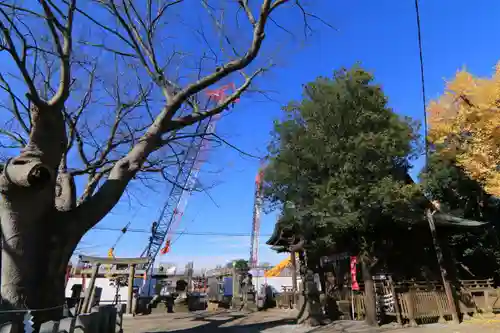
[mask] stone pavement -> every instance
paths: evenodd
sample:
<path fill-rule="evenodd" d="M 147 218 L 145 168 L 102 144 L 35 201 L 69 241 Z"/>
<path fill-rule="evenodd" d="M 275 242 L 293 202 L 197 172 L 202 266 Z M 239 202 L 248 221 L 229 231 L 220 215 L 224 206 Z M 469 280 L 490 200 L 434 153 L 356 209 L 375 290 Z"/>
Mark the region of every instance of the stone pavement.
<path fill-rule="evenodd" d="M 475 320 L 467 321 L 458 325 L 449 323 L 445 324 L 432 324 L 424 325 L 414 328 L 399 329 L 391 331 L 391 333 L 500 333 L 500 319 L 480 320 Z"/>
<path fill-rule="evenodd" d="M 360 321 L 337 321 L 329 325 L 320 327 L 308 327 L 294 324 L 295 312 L 288 310 L 271 309 L 271 310 L 247 314 L 249 313 L 227 311 L 211 312 L 205 311 L 194 313 L 153 314 L 145 316 L 139 316 L 132 318 L 124 318 L 124 333 L 165 333 L 169 332 L 182 333 L 209 333 L 213 332 L 230 333 L 494 333 L 500 333 L 500 319 L 480 320 L 475 320 L 458 325 L 448 324 L 435 324 L 425 325 L 415 328 L 398 328 L 394 326 L 386 326 L 378 328 L 369 327 Z"/>

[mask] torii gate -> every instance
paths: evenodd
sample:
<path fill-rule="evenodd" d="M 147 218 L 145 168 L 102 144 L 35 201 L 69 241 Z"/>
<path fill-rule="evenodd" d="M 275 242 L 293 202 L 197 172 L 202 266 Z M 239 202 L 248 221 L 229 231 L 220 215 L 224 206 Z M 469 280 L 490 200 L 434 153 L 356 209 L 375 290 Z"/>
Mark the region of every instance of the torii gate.
<path fill-rule="evenodd" d="M 90 309 L 90 305 L 94 295 L 95 283 L 100 265 L 129 265 L 128 291 L 128 295 L 126 313 L 128 314 L 132 314 L 133 287 L 136 265 L 148 264 L 149 258 L 145 257 L 133 258 L 120 258 L 98 257 L 80 255 L 80 261 L 92 264 L 92 274 L 91 279 L 85 293 L 82 309 L 81 313 L 87 313 Z"/>

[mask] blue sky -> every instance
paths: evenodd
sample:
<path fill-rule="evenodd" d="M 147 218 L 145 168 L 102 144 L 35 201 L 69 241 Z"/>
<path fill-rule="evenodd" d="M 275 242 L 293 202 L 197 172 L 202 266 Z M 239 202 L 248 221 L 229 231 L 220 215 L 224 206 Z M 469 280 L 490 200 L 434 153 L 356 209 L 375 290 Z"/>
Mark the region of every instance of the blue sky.
<path fill-rule="evenodd" d="M 241 149 L 259 155 L 263 155 L 273 120 L 281 117 L 280 106 L 301 96 L 301 85 L 321 75 L 328 76 L 338 67 L 351 65 L 358 61 L 367 69 L 371 70 L 389 98 L 390 104 L 398 113 L 422 120 L 422 105 L 414 1 L 387 1 L 354 0 L 344 2 L 324 1 L 320 12 L 329 13 L 327 19 L 336 27 L 337 32 L 323 26 L 299 49 L 278 60 L 279 67 L 259 81 L 259 87 L 278 92 L 272 95 L 276 102 L 259 102 L 245 100 L 219 122 L 217 132 Z M 437 98 L 443 91 L 445 79 L 453 77 L 454 73 L 465 66 L 476 75 L 489 75 L 500 56 L 500 2 L 494 0 L 478 1 L 435 1 L 425 0 L 420 3 L 427 95 L 428 99 Z M 193 194 L 178 230 L 230 233 L 249 233 L 251 229 L 254 181 L 259 161 L 244 157 L 227 147 L 211 151 L 208 164 L 200 174 L 200 181 L 206 184 L 222 182 L 209 191 L 217 206 L 203 193 Z M 182 263 L 194 259 L 196 267 L 211 266 L 235 258 L 248 258 L 250 244 L 249 237 L 205 236 L 183 235 L 174 243 L 170 254 L 160 257 L 160 261 Z M 119 209 L 100 223 L 104 226 L 118 226 L 133 217 L 133 228 L 147 227 L 157 214 L 157 207 L 149 205 L 145 208 Z M 118 255 L 136 255 L 145 246 L 147 235 L 126 234 L 116 251 Z M 91 243 L 108 245 L 113 233 L 93 231 L 85 238 Z M 261 237 L 260 260 L 276 263 L 284 257 L 273 253 L 264 245 L 265 237 Z M 270 234 L 275 222 L 275 215 L 262 215 L 261 234 Z M 423 161 L 417 161 L 414 174 L 418 173 Z M 216 174 L 207 173 L 207 169 L 221 171 Z"/>
<path fill-rule="evenodd" d="M 271 91 L 274 102 L 245 97 L 231 113 L 224 116 L 217 125 L 217 133 L 241 149 L 256 155 L 264 155 L 273 121 L 281 116 L 280 107 L 288 101 L 300 98 L 302 85 L 320 76 L 328 76 L 340 66 L 350 66 L 359 61 L 363 67 L 373 72 L 389 98 L 390 104 L 398 113 L 422 120 L 422 103 L 414 1 L 364 0 L 339 1 L 323 0 L 315 3 L 315 11 L 333 25 L 337 31 L 315 24 L 316 33 L 305 42 L 276 58 L 277 67 L 257 82 L 259 89 Z M 475 75 L 489 75 L 500 58 L 500 2 L 493 0 L 472 1 L 460 0 L 422 0 L 420 4 L 427 94 L 428 99 L 436 98 L 443 92 L 444 80 L 452 77 L 457 70 L 465 66 Z M 228 147 L 219 147 L 210 151 L 209 160 L 204 166 L 199 176 L 200 182 L 211 188 L 207 193 L 196 193 L 191 197 L 182 221 L 177 231 L 225 233 L 250 233 L 251 229 L 255 174 L 260 164 L 257 160 L 243 156 Z M 206 236 L 183 235 L 175 241 L 169 254 L 160 257 L 159 261 L 172 262 L 182 265 L 193 259 L 196 268 L 211 267 L 236 258 L 249 258 L 250 237 Z M 99 225 L 103 227 L 120 228 L 132 220 L 131 228 L 149 229 L 151 221 L 156 219 L 164 199 L 161 194 L 154 195 L 133 184 L 136 197 L 131 204 L 125 199 Z M 105 255 L 120 233 L 92 229 L 82 240 L 81 250 L 90 254 Z M 116 248 L 117 256 L 138 256 L 146 245 L 149 234 L 126 233 Z M 283 257 L 272 252 L 264 245 L 266 237 L 261 237 L 260 262 L 278 263 Z M 276 217 L 272 214 L 262 216 L 261 233 L 266 236 L 272 232 Z M 296 18 L 278 17 L 282 25 L 298 27 Z M 273 52 L 272 35 L 265 39 L 267 52 Z M 417 161 L 414 174 L 418 173 L 423 161 Z"/>

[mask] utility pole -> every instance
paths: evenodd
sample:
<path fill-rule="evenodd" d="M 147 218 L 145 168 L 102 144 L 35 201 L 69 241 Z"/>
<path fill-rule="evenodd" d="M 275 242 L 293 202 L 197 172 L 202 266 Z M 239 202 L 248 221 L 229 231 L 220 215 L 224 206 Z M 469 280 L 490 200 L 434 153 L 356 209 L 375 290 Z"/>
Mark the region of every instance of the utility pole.
<path fill-rule="evenodd" d="M 433 215 L 434 215 L 430 208 L 426 209 L 426 214 L 433 243 L 436 254 L 438 264 L 440 271 L 443 284 L 452 315 L 452 319 L 454 323 L 459 323 L 459 315 L 455 300 L 451 286 L 448 277 L 448 273 L 445 264 L 444 259 L 443 252 L 440 245 L 438 240 L 436 228 Z"/>
<path fill-rule="evenodd" d="M 296 256 L 296 252 L 291 250 L 290 257 L 292 269 L 292 283 L 293 299 L 293 303 L 295 307 L 297 306 L 298 298 L 297 278 L 297 273 Z"/>

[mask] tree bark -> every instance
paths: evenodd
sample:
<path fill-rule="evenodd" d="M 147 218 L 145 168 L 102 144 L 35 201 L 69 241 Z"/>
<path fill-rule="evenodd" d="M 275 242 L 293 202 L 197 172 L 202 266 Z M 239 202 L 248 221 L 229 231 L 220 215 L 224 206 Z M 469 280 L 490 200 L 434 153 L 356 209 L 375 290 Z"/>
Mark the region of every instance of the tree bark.
<path fill-rule="evenodd" d="M 323 324 L 323 315 L 320 300 L 320 293 L 314 281 L 314 272 L 317 271 L 317 267 L 312 260 L 308 260 L 307 256 L 303 252 L 299 254 L 300 270 L 303 287 L 303 301 L 302 306 L 297 317 L 297 322 L 300 324 L 304 324 L 312 326 L 318 326 Z"/>
<path fill-rule="evenodd" d="M 376 306 L 375 287 L 372 275 L 371 268 L 371 261 L 366 255 L 361 257 L 362 275 L 364 283 L 365 293 L 365 312 L 366 316 L 365 320 L 368 325 L 373 326 L 378 326 L 378 323 L 376 310 Z"/>
<path fill-rule="evenodd" d="M 46 1 L 39 1 L 44 13 L 44 20 L 52 36 L 53 55 L 60 60 L 60 80 L 52 97 L 40 96 L 34 74 L 27 67 L 26 46 L 21 54 L 10 34 L 19 35 L 18 41 L 25 41 L 11 21 L 12 29 L 7 29 L 1 21 L 4 48 L 17 66 L 27 86 L 29 105 L 29 140 L 19 155 L 8 162 L 0 176 L 0 215 L 2 231 L 2 254 L 1 291 L 4 302 L 2 306 L 14 309 L 33 309 L 52 308 L 34 313 L 36 322 L 59 318 L 64 300 L 64 281 L 65 269 L 73 251 L 83 235 L 104 217 L 117 204 L 131 179 L 140 171 L 149 155 L 169 142 L 163 135 L 170 133 L 169 138 L 173 138 L 177 130 L 221 113 L 249 87 L 255 77 L 263 72 L 264 68 L 259 69 L 245 79 L 244 83 L 215 107 L 204 111 L 197 110 L 184 116 L 177 113 L 188 99 L 210 86 L 250 65 L 258 55 L 265 37 L 265 29 L 271 13 L 287 1 L 263 0 L 258 16 L 253 15 L 246 2 L 239 1 L 252 26 L 253 39 L 250 46 L 242 55 L 223 64 L 215 71 L 173 93 L 166 88 L 163 71 L 155 73 L 153 80 L 164 92 L 166 100 L 162 109 L 151 125 L 127 154 L 114 164 L 102 185 L 96 190 L 100 178 L 96 176 L 87 184 L 82 203 L 77 206 L 74 181 L 66 172 L 66 158 L 69 148 L 66 127 L 76 131 L 76 119 L 65 118 L 65 104 L 71 93 L 74 79 L 72 74 L 73 32 L 74 13 L 83 11 L 76 8 L 76 1 L 67 1 L 67 15 L 62 15 L 59 7 Z M 123 18 L 113 3 L 107 8 L 112 10 L 111 17 L 116 18 L 127 32 L 130 43 L 124 40 L 127 45 L 132 45 L 139 59 L 151 50 L 137 42 L 141 38 L 135 35 L 136 29 L 128 29 L 130 21 Z M 150 71 L 149 61 L 142 61 L 146 71 Z M 49 87 L 52 82 L 51 75 L 44 75 Z M 88 15 L 84 15 L 95 24 L 101 25 Z M 162 83 L 157 83 L 159 79 L 156 74 L 160 74 Z M 156 61 L 151 59 L 151 65 L 156 65 Z M 22 120 L 26 133 L 28 127 Z"/>
<path fill-rule="evenodd" d="M 71 220 L 67 211 L 73 207 L 76 200 L 73 181 L 64 172 L 57 176 L 62 153 L 62 147 L 66 138 L 64 134 L 57 135 L 57 129 L 61 130 L 59 118 L 51 113 L 47 119 L 43 119 L 46 113 L 53 112 L 57 114 L 57 110 L 48 108 L 32 113 L 38 124 L 31 129 L 30 142 L 20 155 L 10 160 L 6 165 L 0 177 L 0 192 L 2 196 L 0 203 L 0 217 L 2 232 L 2 258 L 1 283 L 2 308 L 10 310 L 38 310 L 33 313 L 36 327 L 44 321 L 61 319 L 65 298 L 64 291 L 65 271 L 71 255 L 84 232 L 78 225 L 78 221 Z M 13 316 L 5 316 L 2 321 L 14 320 Z M 55 126 L 51 133 L 48 128 L 51 123 Z M 42 135 L 36 132 L 47 131 Z"/>
<path fill-rule="evenodd" d="M 72 253 L 83 233 L 77 233 L 76 221 L 65 221 L 66 213 L 64 207 L 72 207 L 72 179 L 57 176 L 61 162 L 65 155 L 67 139 L 62 111 L 63 100 L 53 104 L 36 99 L 30 110 L 31 124 L 28 144 L 18 155 L 7 162 L 0 177 L 0 193 L 2 197 L 0 204 L 0 220 L 2 230 L 1 281 L 2 309 L 14 310 L 39 310 L 33 313 L 36 326 L 44 321 L 61 318 L 64 301 L 64 279 L 66 267 Z M 1 319 L 6 321 L 13 320 L 12 316 L 7 316 Z"/>
<path fill-rule="evenodd" d="M 64 226 L 64 221 L 59 219 L 56 214 L 49 214 L 37 219 L 32 219 L 28 216 L 23 216 L 3 205 L 0 215 L 3 235 L 1 289 L 3 301 L 2 308 L 7 309 L 35 309 L 34 316 L 35 326 L 50 320 L 57 320 L 61 318 L 65 297 L 64 282 L 67 265 L 80 237 L 72 236 L 71 230 Z M 27 202 L 24 207 L 24 211 L 29 211 L 34 203 Z"/>

